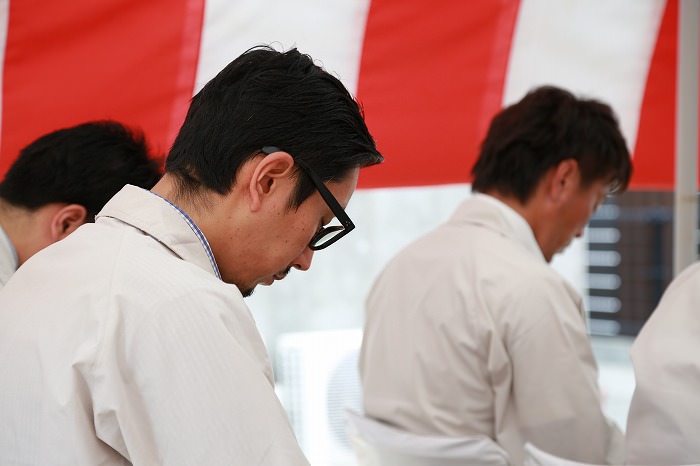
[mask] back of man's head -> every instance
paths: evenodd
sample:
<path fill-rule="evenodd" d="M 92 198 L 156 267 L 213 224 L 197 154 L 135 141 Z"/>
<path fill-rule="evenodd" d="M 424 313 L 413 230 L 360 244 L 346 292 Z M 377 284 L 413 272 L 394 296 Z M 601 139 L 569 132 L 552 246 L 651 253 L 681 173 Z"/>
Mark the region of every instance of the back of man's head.
<path fill-rule="evenodd" d="M 52 132 L 39 138 L 21 150 L 19 156 L 7 172 L 0 186 L 0 197 L 14 206 L 30 210 L 34 210 L 51 203 L 79 204 L 86 208 L 88 221 L 92 221 L 107 201 L 126 184 L 132 184 L 149 190 L 160 177 L 159 162 L 150 156 L 149 149 L 143 134 L 131 130 L 116 121 L 107 121 L 90 122 Z"/>
<path fill-rule="evenodd" d="M 549 169 L 568 159 L 576 159 L 580 171 L 581 183 L 584 187 L 597 180 L 609 181 L 612 192 L 623 192 L 628 185 L 632 169 L 630 155 L 613 111 L 607 104 L 591 99 L 579 99 L 568 91 L 550 86 L 544 86 L 531 91 L 520 101 L 507 107 L 494 117 L 485 139 L 482 144 L 479 157 L 472 170 L 474 191 L 483 192 L 495 191 L 502 195 L 513 197 L 525 204 L 533 193 L 539 181 Z"/>
<path fill-rule="evenodd" d="M 361 109 L 339 80 L 314 64 L 311 58 L 293 49 L 281 53 L 268 47 L 257 47 L 247 51 L 227 66 L 193 98 L 191 106 L 166 162 L 166 170 L 178 177 L 181 194 L 194 193 L 203 188 L 222 194 L 228 193 L 234 184 L 238 168 L 249 159 L 261 153 L 262 146 L 275 146 L 304 162 L 325 181 L 341 178 L 349 169 L 380 163 L 382 159 L 364 122 Z M 308 177 L 300 176 L 296 191 L 290 201 L 291 207 L 299 206 L 315 189 Z"/>

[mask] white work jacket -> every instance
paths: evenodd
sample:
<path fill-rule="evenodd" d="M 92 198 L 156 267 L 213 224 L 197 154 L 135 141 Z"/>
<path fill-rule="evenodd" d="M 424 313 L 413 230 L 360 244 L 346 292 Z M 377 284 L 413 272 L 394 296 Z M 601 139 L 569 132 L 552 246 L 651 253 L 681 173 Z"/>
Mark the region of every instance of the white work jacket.
<path fill-rule="evenodd" d="M 449 221 L 405 248 L 386 267 L 371 290 L 366 307 L 366 324 L 360 364 L 365 414 L 418 434 L 462 436 L 487 435 L 507 450 L 514 465 L 522 464 L 526 440 L 551 453 L 583 462 L 623 461 L 623 436 L 602 412 L 596 366 L 586 330 L 582 299 L 568 282 L 547 264 L 526 221 L 508 206 L 486 195 L 477 195 L 462 203 Z"/>
<path fill-rule="evenodd" d="M 633 344 L 631 352 L 635 375 L 636 384 L 628 415 L 627 432 L 627 464 L 646 465 L 659 465 L 700 464 L 700 263 L 696 263 L 685 270 L 670 284 L 657 307 L 647 321 Z"/>
<path fill-rule="evenodd" d="M 68 237 L 36 254 L 23 265 L 0 295 L 0 465 L 269 465 L 307 465 L 283 409 L 274 392 L 272 373 L 263 341 L 237 287 L 217 279 L 216 263 L 207 254 L 206 244 L 173 206 L 150 192 L 128 185 L 105 206 L 94 224 L 84 225 Z"/>
<path fill-rule="evenodd" d="M 14 247 L 9 238 L 0 226 L 0 289 L 2 289 L 9 279 L 14 273 L 18 266 L 18 260 L 15 248 Z"/>

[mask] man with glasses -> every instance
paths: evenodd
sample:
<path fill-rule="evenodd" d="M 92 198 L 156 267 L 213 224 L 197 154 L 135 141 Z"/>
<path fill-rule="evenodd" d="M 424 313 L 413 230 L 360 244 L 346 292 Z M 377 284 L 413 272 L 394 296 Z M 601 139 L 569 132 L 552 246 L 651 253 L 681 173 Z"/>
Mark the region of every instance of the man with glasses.
<path fill-rule="evenodd" d="M 337 200 L 323 182 L 303 160 L 297 159 L 296 162 L 301 170 L 309 177 L 334 216 L 340 223 L 340 225 L 326 226 L 320 227 L 309 243 L 309 248 L 313 251 L 323 249 L 337 241 L 355 228 L 354 224 Z M 268 154 L 280 151 L 279 147 L 267 146 L 262 149 L 263 153 Z"/>
<path fill-rule="evenodd" d="M 336 242 L 355 227 L 343 210 L 355 189 L 360 168 L 382 162 L 358 105 L 340 82 L 295 49 L 283 53 L 261 46 L 248 51 L 228 65 L 196 95 L 166 161 L 166 173 L 150 192 L 130 185 L 114 196 L 97 216 L 96 223 L 82 228 L 65 240 L 47 248 L 23 266 L 0 295 L 0 369 L 7 383 L 0 385 L 0 464 L 307 465 L 274 390 L 272 372 L 262 340 L 244 300 L 259 284 L 268 285 L 285 277 L 291 269 L 308 270 L 315 252 Z M 336 217 L 340 225 L 328 226 Z"/>

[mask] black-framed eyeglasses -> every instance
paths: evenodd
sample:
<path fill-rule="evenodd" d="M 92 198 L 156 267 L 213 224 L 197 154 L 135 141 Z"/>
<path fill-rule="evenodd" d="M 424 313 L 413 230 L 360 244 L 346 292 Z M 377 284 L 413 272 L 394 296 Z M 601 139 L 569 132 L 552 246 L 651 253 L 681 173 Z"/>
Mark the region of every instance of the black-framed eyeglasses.
<path fill-rule="evenodd" d="M 337 241 L 355 228 L 354 224 L 337 200 L 317 174 L 305 163 L 302 160 L 294 159 L 296 163 L 299 167 L 311 180 L 321 196 L 336 218 L 341 223 L 338 225 L 322 226 L 313 236 L 308 245 L 310 249 L 314 251 L 324 249 Z M 274 146 L 264 146 L 261 151 L 267 155 L 282 150 Z"/>

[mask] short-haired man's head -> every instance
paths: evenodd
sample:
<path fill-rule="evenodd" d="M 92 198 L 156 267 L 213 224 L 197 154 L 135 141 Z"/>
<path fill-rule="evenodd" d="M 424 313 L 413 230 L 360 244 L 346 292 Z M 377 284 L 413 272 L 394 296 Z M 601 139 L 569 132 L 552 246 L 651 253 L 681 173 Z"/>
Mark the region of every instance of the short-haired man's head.
<path fill-rule="evenodd" d="M 611 192 L 617 193 L 625 191 L 630 179 L 632 170 L 630 155 L 616 118 L 611 108 L 606 104 L 596 100 L 580 99 L 565 90 L 551 86 L 544 86 L 531 91 L 520 101 L 507 107 L 494 117 L 485 139 L 482 144 L 479 157 L 472 170 L 474 191 L 482 192 L 495 191 L 501 194 L 515 197 L 523 204 L 527 202 L 541 179 L 549 169 L 568 159 L 576 160 L 579 168 L 582 188 L 588 186 L 594 181 L 603 180 L 610 183 Z"/>
<path fill-rule="evenodd" d="M 312 58 L 293 49 L 281 53 L 269 47 L 256 47 L 247 51 L 228 65 L 193 98 L 185 120 L 166 161 L 166 171 L 175 175 L 179 182 L 179 195 L 193 194 L 203 189 L 226 195 L 234 185 L 239 167 L 251 158 L 261 154 L 262 146 L 275 146 L 289 153 L 297 160 L 303 160 L 323 181 L 340 180 L 350 169 L 380 163 L 382 159 L 366 126 L 361 108 L 340 81 L 313 63 Z M 296 168 L 297 188 L 290 201 L 290 208 L 296 208 L 314 192 L 314 184 Z"/>
<path fill-rule="evenodd" d="M 7 172 L 0 186 L 0 197 L 11 204 L 23 208 L 34 210 L 51 203 L 80 204 L 86 208 L 88 221 L 92 221 L 96 215 L 111 197 L 127 184 L 132 184 L 149 190 L 161 175 L 160 162 L 150 156 L 148 146 L 142 133 L 132 131 L 118 122 L 106 120 L 90 122 L 52 132 L 40 137 L 21 150 L 18 157 Z"/>

